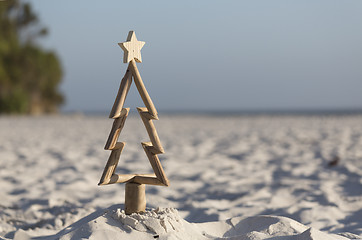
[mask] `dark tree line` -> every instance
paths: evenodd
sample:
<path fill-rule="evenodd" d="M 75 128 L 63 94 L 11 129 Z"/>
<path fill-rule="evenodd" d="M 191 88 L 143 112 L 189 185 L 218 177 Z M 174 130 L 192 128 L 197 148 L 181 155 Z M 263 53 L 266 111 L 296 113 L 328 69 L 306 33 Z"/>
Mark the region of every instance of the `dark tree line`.
<path fill-rule="evenodd" d="M 34 13 L 29 3 L 23 3 L 18 0 L 9 0 L 5 1 L 0 1 L 0 113 L 27 113 L 31 114 L 48 113 L 56 112 L 58 108 L 64 101 L 63 95 L 59 92 L 58 88 L 62 78 L 62 69 L 58 57 L 54 52 L 43 49 L 35 43 L 38 38 L 43 37 L 47 34 L 47 29 L 40 26 L 38 18 Z"/>

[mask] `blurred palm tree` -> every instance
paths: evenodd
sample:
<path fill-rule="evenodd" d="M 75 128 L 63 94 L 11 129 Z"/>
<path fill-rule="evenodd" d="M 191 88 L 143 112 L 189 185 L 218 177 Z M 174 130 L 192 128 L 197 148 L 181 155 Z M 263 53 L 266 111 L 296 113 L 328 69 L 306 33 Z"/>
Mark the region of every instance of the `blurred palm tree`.
<path fill-rule="evenodd" d="M 47 29 L 40 26 L 37 17 L 33 12 L 30 3 L 23 3 L 18 0 L 11 0 L 9 1 L 0 1 L 0 113 L 27 113 L 31 114 L 50 113 L 56 112 L 58 108 L 64 101 L 63 95 L 59 92 L 58 88 L 62 78 L 62 69 L 58 57 L 54 52 L 43 49 L 35 43 L 37 39 L 47 34 Z"/>

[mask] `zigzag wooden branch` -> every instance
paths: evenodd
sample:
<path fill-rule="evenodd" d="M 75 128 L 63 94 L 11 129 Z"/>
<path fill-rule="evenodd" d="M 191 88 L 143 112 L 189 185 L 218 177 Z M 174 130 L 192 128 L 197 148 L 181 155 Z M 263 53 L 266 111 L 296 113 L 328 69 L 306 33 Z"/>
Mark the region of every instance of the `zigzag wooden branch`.
<path fill-rule="evenodd" d="M 120 87 L 116 98 L 114 104 L 110 113 L 109 118 L 116 118 L 120 117 L 122 108 L 123 108 L 124 102 L 128 93 L 130 87 L 132 82 L 132 73 L 128 68 L 120 84 Z"/>
<path fill-rule="evenodd" d="M 98 184 L 98 185 L 102 185 L 109 184 L 111 178 L 115 171 L 115 167 L 116 168 L 122 151 L 125 145 L 125 142 L 118 142 L 114 148 L 113 149 L 110 155 L 106 165 L 99 183 Z"/>
<path fill-rule="evenodd" d="M 169 186 L 169 182 L 167 178 L 157 155 L 165 152 L 162 146 L 155 127 L 152 120 L 158 120 L 157 111 L 144 85 L 138 70 L 134 59 L 130 61 L 130 62 L 125 75 L 122 80 L 120 86 L 117 96 L 109 117 L 114 119 L 113 125 L 104 149 L 108 150 L 112 150 L 98 185 L 107 185 L 107 184 L 131 182 L 142 184 L 149 184 L 154 185 Z M 117 142 L 122 129 L 129 112 L 129 108 L 123 108 L 124 102 L 132 82 L 132 76 L 133 76 L 136 87 L 146 107 L 138 107 L 137 109 L 148 133 L 151 142 L 142 142 L 142 146 L 148 158 L 154 172 L 154 174 L 114 174 L 119 161 L 121 153 L 125 145 L 125 142 Z"/>
<path fill-rule="evenodd" d="M 168 186 L 169 186 L 169 182 L 165 174 L 161 164 L 157 155 L 158 154 L 152 153 L 155 151 L 155 147 L 149 142 L 143 142 L 142 145 L 150 162 L 155 174 L 156 174 L 157 179 L 160 180 L 163 185 Z"/>
<path fill-rule="evenodd" d="M 147 108 L 143 108 L 139 107 L 137 109 L 145 126 L 151 141 L 153 145 L 155 151 L 154 152 L 155 154 L 164 153 L 164 150 L 162 146 L 155 127 L 152 121 L 152 117 L 148 111 L 147 112 Z"/>
<path fill-rule="evenodd" d="M 122 111 L 120 111 L 120 116 L 114 120 L 111 131 L 105 146 L 104 149 L 107 150 L 111 150 L 115 148 L 117 140 L 124 125 L 126 119 L 128 115 L 130 108 L 122 108 Z"/>
<path fill-rule="evenodd" d="M 140 184 L 145 184 L 163 186 L 168 186 L 159 180 L 155 175 L 156 174 L 113 174 L 109 180 L 105 182 L 98 184 L 100 185 L 104 185 L 118 183 L 123 183 L 132 182 Z"/>
<path fill-rule="evenodd" d="M 129 67 L 132 72 L 133 78 L 134 76 L 134 81 L 138 90 L 139 94 L 140 94 L 143 101 L 146 107 L 153 118 L 153 119 L 158 120 L 158 116 L 157 111 L 144 85 L 136 64 L 135 60 L 131 60 L 133 61 L 130 61 Z"/>

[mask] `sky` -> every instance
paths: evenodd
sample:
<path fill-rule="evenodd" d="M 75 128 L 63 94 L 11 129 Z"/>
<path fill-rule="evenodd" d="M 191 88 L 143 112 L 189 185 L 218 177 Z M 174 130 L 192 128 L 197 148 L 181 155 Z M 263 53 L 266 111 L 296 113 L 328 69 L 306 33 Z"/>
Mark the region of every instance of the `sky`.
<path fill-rule="evenodd" d="M 62 62 L 64 77 L 61 88 L 66 98 L 66 104 L 62 107 L 62 111 L 110 111 L 118 91 L 119 85 L 127 67 L 123 60 L 123 52 L 117 43 L 125 41 L 130 30 L 134 30 L 138 40 L 147 42 L 141 51 L 143 62 L 137 64 L 144 83 L 158 111 L 250 111 L 344 109 L 362 109 L 362 1 L 356 0 L 314 0 L 292 1 L 288 0 L 242 1 L 185 0 L 181 1 L 128 1 L 110 0 L 106 1 L 84 0 L 70 1 L 29 0 L 40 18 L 40 22 L 49 29 L 49 36 L 39 42 L 46 48 L 56 51 Z M 133 108 L 144 106 L 133 83 L 124 106 Z"/>

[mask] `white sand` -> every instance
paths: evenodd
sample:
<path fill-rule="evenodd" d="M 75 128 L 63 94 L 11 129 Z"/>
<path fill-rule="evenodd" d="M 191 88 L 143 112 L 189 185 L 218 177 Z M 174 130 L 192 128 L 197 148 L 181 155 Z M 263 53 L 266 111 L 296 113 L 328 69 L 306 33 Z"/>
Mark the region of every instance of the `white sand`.
<path fill-rule="evenodd" d="M 171 213 L 170 218 L 181 219 L 183 230 L 157 233 L 144 223 L 147 232 L 132 227 L 135 223 L 114 219 L 115 206 L 106 213 L 103 209 L 116 204 L 122 204 L 124 200 L 124 184 L 97 187 L 98 182 L 110 152 L 103 150 L 112 122 L 105 117 L 69 116 L 30 118 L 0 117 L 0 236 L 7 238 L 26 239 L 30 236 L 45 236 L 41 239 L 53 239 L 46 235 L 61 236 L 65 239 L 75 234 L 73 239 L 82 236 L 79 229 L 86 229 L 93 239 L 112 239 L 112 232 L 117 231 L 125 239 L 137 239 L 136 235 L 151 240 L 155 234 L 161 239 L 221 238 L 238 239 L 286 239 L 279 236 L 288 236 L 292 239 L 343 239 L 339 233 L 350 239 L 357 239 L 362 232 L 362 116 L 316 117 L 270 116 L 244 117 L 200 116 L 161 116 L 155 123 L 166 152 L 160 158 L 171 183 L 170 187 L 146 186 L 148 208 L 177 208 L 179 213 Z M 127 142 L 118 167 L 118 172 L 127 173 L 137 172 L 141 173 L 150 172 L 151 168 L 139 142 L 149 139 L 140 119 L 129 117 L 119 140 Z M 337 156 L 339 160 L 335 166 L 328 166 Z M 69 233 L 67 227 L 78 221 Z"/>
<path fill-rule="evenodd" d="M 260 216 L 244 218 L 241 217 L 229 219 L 225 221 L 201 223 L 189 223 L 181 218 L 176 209 L 169 208 L 163 209 L 155 209 L 142 214 L 133 214 L 128 216 L 116 206 L 102 211 L 98 211 L 78 221 L 56 234 L 42 237 L 34 239 L 58 239 L 62 240 L 79 239 L 110 239 L 114 240 L 121 239 L 178 239 L 182 240 L 189 239 L 243 239 L 248 240 L 271 239 L 316 240 L 314 239 L 333 240 L 348 240 L 349 238 L 339 235 L 331 234 L 327 234 L 313 228 L 307 227 L 291 219 L 285 217 L 269 216 Z M 18 230 L 15 234 L 14 240 L 19 240 L 32 239 L 28 232 Z M 351 234 L 347 236 L 356 237 Z"/>

